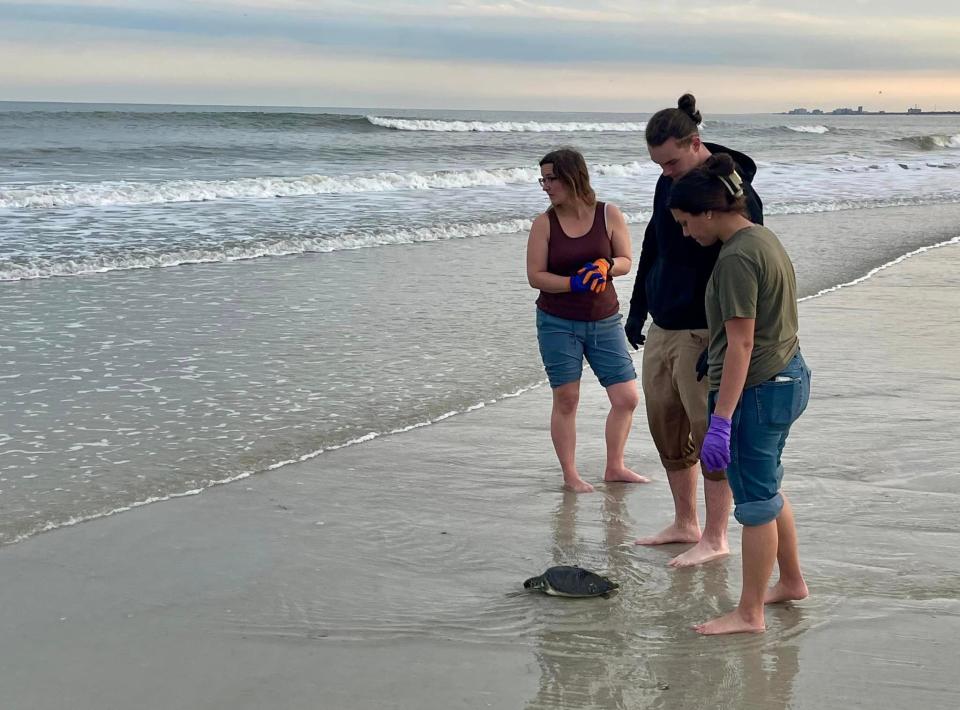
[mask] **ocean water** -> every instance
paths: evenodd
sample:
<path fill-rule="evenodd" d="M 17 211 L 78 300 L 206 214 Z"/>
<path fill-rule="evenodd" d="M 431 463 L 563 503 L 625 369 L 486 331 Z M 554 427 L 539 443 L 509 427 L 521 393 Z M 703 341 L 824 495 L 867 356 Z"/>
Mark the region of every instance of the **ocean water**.
<path fill-rule="evenodd" d="M 285 464 L 442 419 L 538 388 L 544 382 L 533 330 L 533 299 L 524 275 L 525 230 L 546 202 L 536 183 L 538 158 L 559 145 L 574 145 L 586 155 L 599 198 L 617 203 L 628 215 L 638 253 L 658 170 L 646 157 L 643 129 L 647 115 L 25 104 L 0 103 L 0 456 L 0 543 L 254 474 L 283 477 Z M 954 221 L 936 219 L 937 210 L 960 202 L 960 116 L 712 116 L 706 112 L 703 137 L 750 154 L 760 166 L 755 185 L 795 262 L 802 296 L 851 281 L 906 253 L 957 235 Z M 621 300 L 629 298 L 632 280 L 617 281 Z"/>

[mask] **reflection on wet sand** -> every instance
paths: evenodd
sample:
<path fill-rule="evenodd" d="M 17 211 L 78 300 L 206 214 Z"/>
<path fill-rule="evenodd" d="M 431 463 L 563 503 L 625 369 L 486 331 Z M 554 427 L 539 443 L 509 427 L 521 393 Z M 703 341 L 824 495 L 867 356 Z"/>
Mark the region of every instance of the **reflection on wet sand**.
<path fill-rule="evenodd" d="M 671 708 L 684 707 L 785 709 L 789 706 L 794 678 L 798 670 L 798 650 L 795 644 L 784 643 L 783 634 L 720 641 L 700 638 L 689 629 L 691 621 L 731 605 L 728 564 L 721 562 L 696 569 L 666 570 L 640 555 L 632 543 L 635 527 L 626 504 L 632 488 L 625 485 L 609 485 L 599 492 L 603 497 L 599 516 L 590 498 L 565 493 L 553 516 L 552 564 L 578 564 L 605 574 L 622 585 L 620 592 L 608 599 L 582 599 L 537 598 L 540 631 L 534 652 L 541 673 L 537 695 L 527 703 L 528 710 L 540 708 Z M 776 614 L 784 632 L 801 621 L 795 609 Z"/>

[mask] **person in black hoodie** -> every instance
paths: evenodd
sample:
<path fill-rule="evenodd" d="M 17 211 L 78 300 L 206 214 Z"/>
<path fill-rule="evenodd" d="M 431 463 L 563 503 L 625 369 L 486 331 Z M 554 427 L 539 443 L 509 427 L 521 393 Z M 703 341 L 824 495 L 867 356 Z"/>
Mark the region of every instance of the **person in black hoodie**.
<path fill-rule="evenodd" d="M 696 499 L 700 451 L 707 427 L 707 405 L 708 387 L 698 362 L 707 347 L 708 335 L 704 300 L 707 283 L 719 254 L 719 244 L 704 249 L 686 237 L 667 206 L 674 181 L 705 162 L 713 153 L 727 153 L 733 158 L 742 181 L 750 221 L 763 224 L 762 203 L 750 184 L 757 170 L 754 161 L 745 155 L 716 144 L 701 142 L 698 127 L 702 120 L 693 95 L 685 94 L 678 101 L 678 107 L 658 111 L 646 124 L 646 139 L 651 159 L 663 169 L 655 190 L 653 211 L 644 236 L 626 327 L 627 341 L 636 349 L 643 344 L 642 385 L 650 431 L 668 478 L 675 505 L 675 521 L 654 535 L 638 539 L 635 544 L 697 543 L 668 563 L 675 568 L 697 565 L 729 555 L 727 529 L 732 499 L 724 471 L 703 471 L 706 509 L 705 526 L 701 534 Z M 648 315 L 653 319 L 645 336 L 642 331 Z"/>

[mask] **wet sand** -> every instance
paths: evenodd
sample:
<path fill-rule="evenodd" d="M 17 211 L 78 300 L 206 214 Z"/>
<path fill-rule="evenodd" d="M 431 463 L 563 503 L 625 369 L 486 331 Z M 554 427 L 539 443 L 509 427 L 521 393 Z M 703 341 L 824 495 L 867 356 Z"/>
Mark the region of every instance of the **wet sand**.
<path fill-rule="evenodd" d="M 647 486 L 598 485 L 598 493 L 579 497 L 563 493 L 548 435 L 549 391 L 544 387 L 432 426 L 323 454 L 313 460 L 186 498 L 63 529 L 0 550 L 1 707 L 86 710 L 106 708 L 590 708 L 951 708 L 960 706 L 955 657 L 960 649 L 960 540 L 957 430 L 960 246 L 947 246 L 905 260 L 861 284 L 801 303 L 801 342 L 814 374 L 813 400 L 787 443 L 785 487 L 795 508 L 810 599 L 770 610 L 765 635 L 701 639 L 687 627 L 731 607 L 739 594 L 740 556 L 692 570 L 668 570 L 666 563 L 682 546 L 653 549 L 632 546 L 633 537 L 660 528 L 671 512 L 669 490 L 638 413 L 627 461 L 656 480 Z M 520 593 L 522 580 L 552 564 L 574 562 L 609 572 L 624 588 L 609 600 L 564 600 Z M 603 393 L 588 372 L 581 404 L 579 461 L 585 477 L 596 484 L 602 473 Z M 732 521 L 732 544 L 739 549 L 739 531 Z"/>

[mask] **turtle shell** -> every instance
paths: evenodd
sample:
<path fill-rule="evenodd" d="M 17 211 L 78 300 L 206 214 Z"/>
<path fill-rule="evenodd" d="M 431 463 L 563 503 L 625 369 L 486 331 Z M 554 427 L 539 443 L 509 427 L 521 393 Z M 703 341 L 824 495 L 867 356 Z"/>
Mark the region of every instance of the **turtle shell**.
<path fill-rule="evenodd" d="M 556 596 L 577 597 L 589 597 L 605 595 L 619 588 L 619 584 L 588 570 L 575 566 L 556 566 L 547 569 L 543 575 L 545 583 L 542 589 L 545 593 Z"/>

